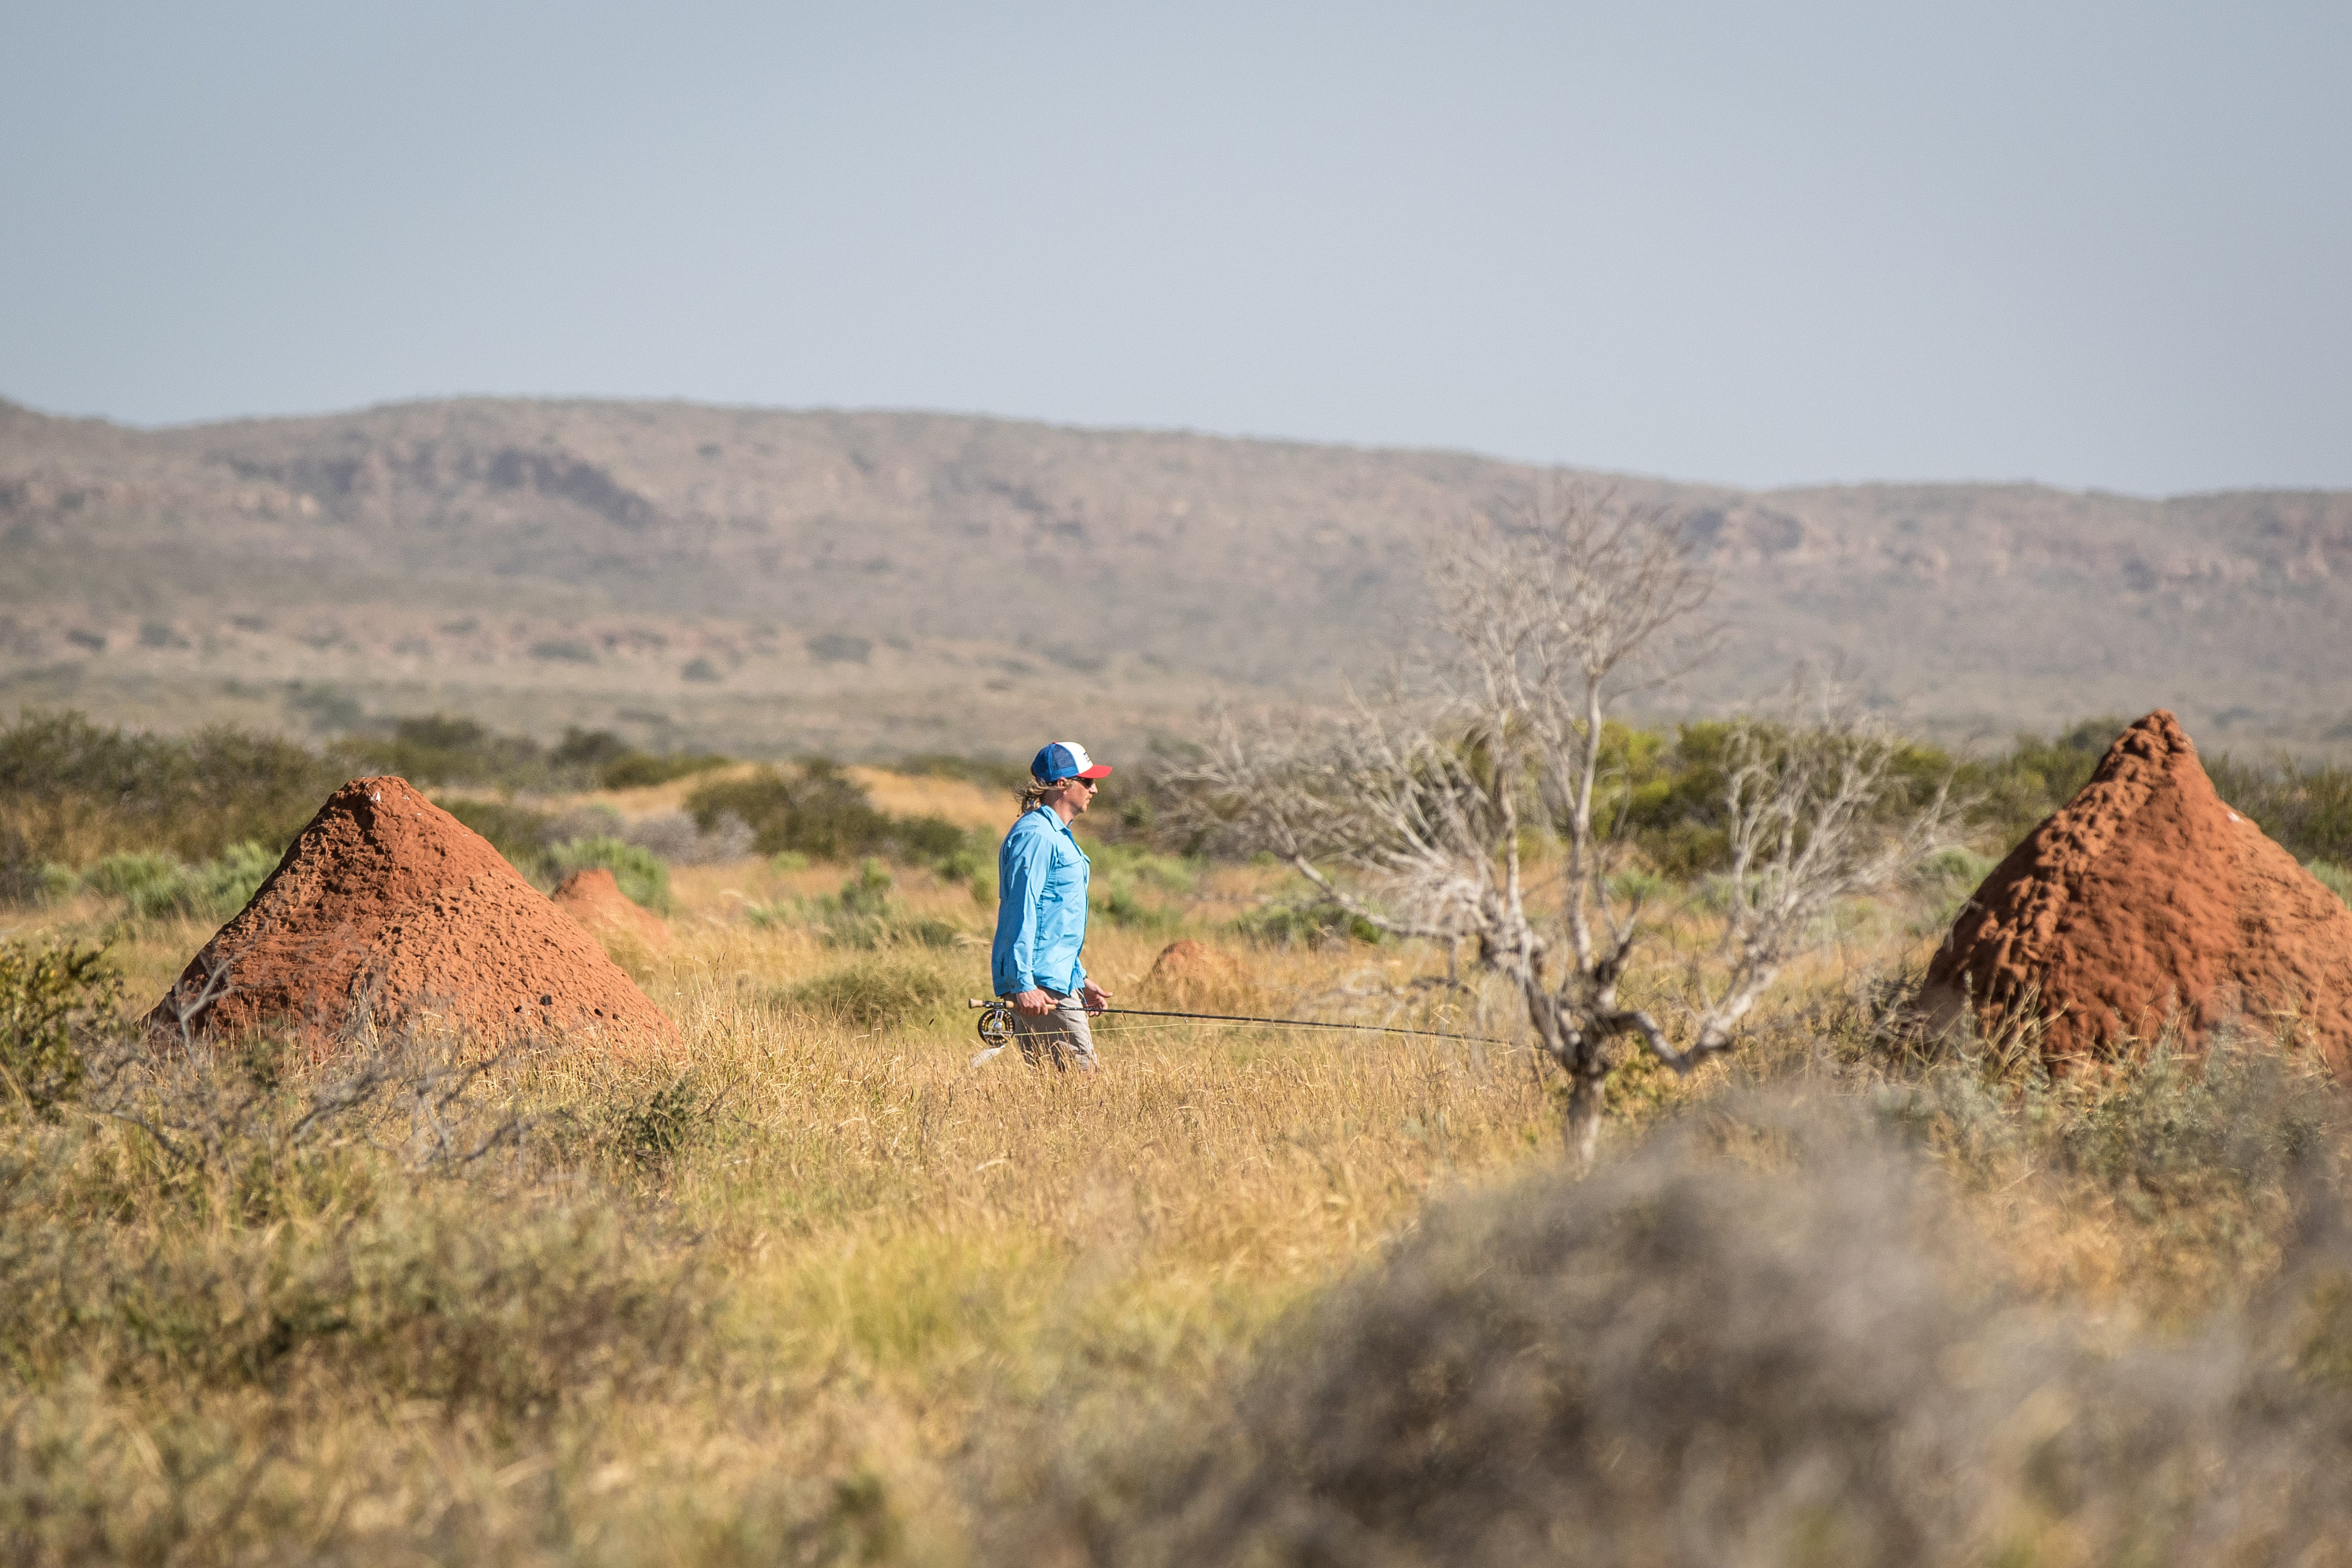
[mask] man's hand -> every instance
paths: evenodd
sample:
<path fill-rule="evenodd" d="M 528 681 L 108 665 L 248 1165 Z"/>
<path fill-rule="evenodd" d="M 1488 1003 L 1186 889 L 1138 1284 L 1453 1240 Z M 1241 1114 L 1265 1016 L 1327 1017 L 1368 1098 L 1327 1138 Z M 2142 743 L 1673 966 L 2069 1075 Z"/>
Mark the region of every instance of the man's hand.
<path fill-rule="evenodd" d="M 1008 999 L 1018 1011 L 1030 1016 L 1042 1016 L 1053 1011 L 1058 1004 L 1044 988 L 1034 988 L 1026 990 L 1012 994 Z"/>
<path fill-rule="evenodd" d="M 1082 985 L 1080 995 L 1084 1009 L 1089 1013 L 1098 1013 L 1105 1010 L 1111 1000 L 1111 996 L 1090 980 Z"/>

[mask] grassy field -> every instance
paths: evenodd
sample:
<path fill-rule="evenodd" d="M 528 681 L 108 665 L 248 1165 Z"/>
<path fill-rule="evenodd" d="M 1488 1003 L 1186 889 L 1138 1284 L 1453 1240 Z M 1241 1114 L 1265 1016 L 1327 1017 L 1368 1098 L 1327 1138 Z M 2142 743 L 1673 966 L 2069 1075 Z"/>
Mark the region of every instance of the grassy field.
<path fill-rule="evenodd" d="M 1846 910 L 1823 954 L 1783 986 L 1741 1054 L 1685 1083 L 1639 1069 L 1620 1074 L 1601 1173 L 1563 1186 L 1553 1087 L 1519 1047 L 1314 1031 L 1109 1021 L 1097 1076 L 967 1063 L 990 915 L 966 886 L 906 869 L 873 919 L 836 918 L 848 867 L 753 862 L 674 869 L 672 946 L 613 950 L 684 1031 L 679 1052 L 613 1058 L 543 1040 L 458 1083 L 463 1043 L 399 1040 L 320 1068 L 255 1050 L 90 1081 L 79 1109 L 10 1122 L 0 1165 L 0 1535 L 11 1562 L 868 1563 L 1513 1561 L 1524 1552 L 1438 1534 L 1419 1512 L 1376 1558 L 1334 1545 L 1248 1489 L 1312 1473 L 1318 1420 L 1267 1414 L 1365 1320 L 1364 1281 L 1410 1280 L 1481 1214 L 1673 1213 L 1671 1172 L 1724 1172 L 1712 1236 L 1793 1237 L 1795 1279 L 1850 1277 L 1804 1194 L 1900 1186 L 1855 1169 L 1821 1129 L 1859 1119 L 1933 1199 L 1885 1234 L 1951 1274 L 1934 1300 L 1995 1300 L 2105 1367 L 2226 1341 L 2237 1361 L 2290 1366 L 2294 1399 L 2335 1400 L 2339 1279 L 2308 1260 L 2336 1192 L 2336 1101 L 2315 1068 L 2261 1051 L 2058 1086 L 1998 1078 L 1984 1061 L 1905 1065 L 1880 1053 L 1874 1009 L 1933 937 L 1945 891 Z M 1089 967 L 1121 999 L 1515 1035 L 1507 998 L 1444 983 L 1444 954 L 1411 946 L 1254 942 L 1232 923 L 1282 883 L 1246 865 L 1154 883 L 1089 938 Z M 2175 1561 L 2131 1546 L 2086 1458 L 2045 1487 L 2025 1448 L 1924 1562 Z M 159 993 L 211 927 L 186 918 L 141 920 L 91 894 L 7 918 L 10 939 L 109 941 L 134 1006 Z M 1622 1535 L 1619 1561 L 1893 1561 L 1868 1494 L 1849 1490 L 1856 1524 L 1759 1513 L 1737 1551 Z M 1171 994 L 1146 979 L 1156 955 L 1183 935 L 1232 957 L 1229 977 Z M 985 821 L 995 799 L 952 780 L 887 780 L 890 809 Z M 1730 1352 L 1708 1288 L 1681 1291 L 1685 1360 Z M 1706 933 L 1690 911 L 1635 989 L 1670 997 Z M 1336 1412 L 1391 1375 L 1360 1364 L 1320 1397 Z M 2284 1313 L 2298 1326 L 2285 1353 L 2249 1325 Z M 1426 1452 L 1381 1497 L 1430 1484 Z M 1501 1440 L 1465 1457 L 1468 1476 L 1507 1458 Z M 674 808 L 670 785 L 618 808 Z M 1819 1316 L 1780 1300 L 1772 1322 Z"/>

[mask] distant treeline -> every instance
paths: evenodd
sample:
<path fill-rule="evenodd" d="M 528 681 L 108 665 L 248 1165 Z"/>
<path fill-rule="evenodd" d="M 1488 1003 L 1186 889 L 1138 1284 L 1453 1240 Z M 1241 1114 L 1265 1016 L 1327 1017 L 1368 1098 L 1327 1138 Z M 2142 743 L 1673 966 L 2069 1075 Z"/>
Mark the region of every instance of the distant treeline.
<path fill-rule="evenodd" d="M 514 797 L 652 785 L 728 765 L 716 754 L 647 754 L 606 731 L 569 730 L 554 746 L 493 732 L 470 720 L 437 716 L 400 720 L 389 737 L 344 737 L 315 751 L 290 741 L 224 727 L 171 737 L 97 726 L 81 714 L 26 712 L 0 732 L 0 900 L 23 901 L 57 883 L 56 868 L 86 868 L 110 855 L 150 852 L 203 863 L 243 843 L 281 851 L 334 787 L 357 775 L 395 772 L 427 789 L 496 790 L 508 801 L 472 800 L 457 808 L 469 823 L 514 853 L 538 852 L 553 815 Z M 983 869 L 987 852 L 972 835 L 938 818 L 892 818 L 835 763 L 811 758 L 711 779 L 689 792 L 685 808 L 705 832 L 740 820 L 758 852 L 832 860 L 879 853 L 966 876 Z M 1613 726 L 1609 736 L 1609 774 L 1629 832 L 1658 874 L 1682 878 L 1712 870 L 1723 843 L 1716 818 L 1730 728 L 1708 721 L 1662 732 Z M 2080 789 L 2126 719 L 2091 719 L 2053 737 L 2021 737 L 2003 754 L 1958 763 L 1935 746 L 1910 747 L 1899 766 L 1916 791 L 1949 775 L 1975 800 L 1978 847 L 2000 853 Z M 2221 754 L 2205 763 L 2221 794 L 2300 859 L 2352 863 L 2352 768 L 2246 762 Z M 1162 828 L 1181 752 L 1160 748 L 1123 765 L 1086 828 L 1097 840 L 1181 854 L 1199 851 Z M 902 769 L 1011 789 L 1022 780 L 1018 764 L 930 754 L 904 760 Z"/>

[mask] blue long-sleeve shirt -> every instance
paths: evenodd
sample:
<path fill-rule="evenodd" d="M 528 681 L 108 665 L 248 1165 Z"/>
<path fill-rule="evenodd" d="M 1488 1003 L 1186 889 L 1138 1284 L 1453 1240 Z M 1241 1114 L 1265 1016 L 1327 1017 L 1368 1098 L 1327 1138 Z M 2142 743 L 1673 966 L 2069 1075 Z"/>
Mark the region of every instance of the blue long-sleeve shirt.
<path fill-rule="evenodd" d="M 1066 994 L 1076 992 L 1087 979 L 1079 956 L 1086 932 L 1091 863 L 1057 812 L 1043 805 L 1024 814 L 1007 835 L 999 856 L 1000 904 L 992 956 L 992 988 L 1000 997 L 1040 988 Z"/>

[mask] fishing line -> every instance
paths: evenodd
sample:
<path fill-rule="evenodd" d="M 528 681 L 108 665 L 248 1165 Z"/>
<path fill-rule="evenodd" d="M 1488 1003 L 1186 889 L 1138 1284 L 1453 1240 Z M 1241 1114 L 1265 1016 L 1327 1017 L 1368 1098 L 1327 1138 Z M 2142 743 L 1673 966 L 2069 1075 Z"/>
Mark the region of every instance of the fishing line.
<path fill-rule="evenodd" d="M 1510 1040 L 1448 1031 L 1387 1026 L 1242 1015 L 1220 1015 L 1152 1009 L 1105 1008 L 1088 1017 L 1140 1017 L 1176 1019 L 1188 1022 L 1250 1024 L 1373 1032 L 1451 1040 L 1507 1047 Z M 976 1030 L 987 1050 L 982 1055 L 992 1055 L 1013 1039 L 1014 1009 L 1005 998 L 968 998 L 968 1008 L 981 1009 Z M 1171 1026 L 1142 1026 L 1147 1029 Z"/>

